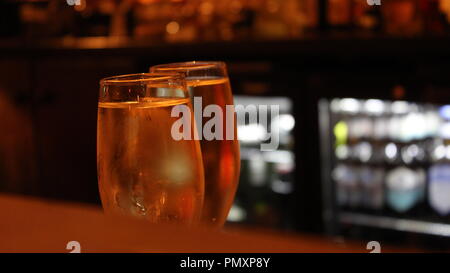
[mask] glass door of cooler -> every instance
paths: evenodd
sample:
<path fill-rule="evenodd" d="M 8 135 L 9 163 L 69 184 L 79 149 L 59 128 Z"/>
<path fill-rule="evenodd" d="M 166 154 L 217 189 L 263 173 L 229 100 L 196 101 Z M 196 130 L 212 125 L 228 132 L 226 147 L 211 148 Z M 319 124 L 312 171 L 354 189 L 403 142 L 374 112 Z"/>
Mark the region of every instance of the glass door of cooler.
<path fill-rule="evenodd" d="M 295 125 L 295 121 L 292 111 L 292 102 L 288 97 L 234 96 L 237 115 L 245 118 L 238 118 L 237 130 L 240 143 L 241 163 L 241 172 L 239 185 L 234 203 L 228 216 L 228 223 L 251 225 L 261 227 L 279 229 L 292 229 L 294 220 L 291 203 L 293 195 L 294 183 L 295 161 L 293 148 L 294 144 L 293 130 Z M 265 143 L 277 144 L 267 149 L 261 146 Z M 251 114 L 255 114 L 256 119 L 250 118 Z M 270 111 L 273 107 L 278 109 L 274 112 Z M 255 113 L 251 113 L 254 108 Z"/>
<path fill-rule="evenodd" d="M 324 212 L 324 219 L 329 232 L 337 234 L 348 234 L 356 227 L 364 227 L 412 233 L 450 237 L 450 106 L 402 101 L 390 101 L 373 99 L 336 98 L 334 99 L 320 99 L 319 106 L 322 164 L 322 177 Z"/>

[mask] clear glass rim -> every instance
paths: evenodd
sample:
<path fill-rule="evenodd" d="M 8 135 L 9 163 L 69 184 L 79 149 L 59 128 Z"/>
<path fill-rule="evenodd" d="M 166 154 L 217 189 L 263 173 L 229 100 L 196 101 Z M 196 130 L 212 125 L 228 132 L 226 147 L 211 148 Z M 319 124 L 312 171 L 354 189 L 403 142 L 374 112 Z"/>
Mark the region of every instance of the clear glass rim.
<path fill-rule="evenodd" d="M 226 67 L 225 63 L 221 61 L 190 61 L 186 62 L 179 62 L 163 64 L 152 66 L 150 69 L 151 73 L 166 73 L 164 72 L 159 72 L 162 71 L 175 71 L 184 72 L 191 71 L 208 69 L 217 68 L 221 68 L 221 69 Z M 158 72 L 151 72 L 153 71 L 157 70 L 156 71 Z"/>
<path fill-rule="evenodd" d="M 151 83 L 172 82 L 177 82 L 183 85 L 184 77 L 180 73 L 172 72 L 173 73 L 167 72 L 150 72 L 146 73 L 140 73 L 120 75 L 108 77 L 104 78 L 99 81 L 102 86 L 109 85 L 135 85 Z"/>

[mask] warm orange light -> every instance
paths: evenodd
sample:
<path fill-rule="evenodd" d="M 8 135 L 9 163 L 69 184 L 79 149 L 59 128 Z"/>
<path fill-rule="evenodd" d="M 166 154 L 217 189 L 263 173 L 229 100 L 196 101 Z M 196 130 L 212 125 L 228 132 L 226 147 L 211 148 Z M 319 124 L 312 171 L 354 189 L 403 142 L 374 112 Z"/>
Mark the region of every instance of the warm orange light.
<path fill-rule="evenodd" d="M 179 23 L 175 21 L 173 21 L 169 22 L 166 26 L 166 29 L 167 33 L 171 34 L 175 34 L 179 32 L 180 27 Z"/>

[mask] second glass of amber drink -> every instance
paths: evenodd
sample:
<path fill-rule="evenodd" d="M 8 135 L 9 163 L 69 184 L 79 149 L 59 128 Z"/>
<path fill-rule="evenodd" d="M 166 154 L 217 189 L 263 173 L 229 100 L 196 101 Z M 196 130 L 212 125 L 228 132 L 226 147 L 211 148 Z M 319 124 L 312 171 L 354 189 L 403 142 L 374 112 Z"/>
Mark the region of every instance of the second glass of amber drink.
<path fill-rule="evenodd" d="M 221 62 L 186 62 L 182 63 L 176 63 L 154 66 L 150 68 L 150 72 L 176 72 L 184 74 L 190 94 L 194 101 L 194 107 L 199 134 L 205 175 L 205 196 L 202 217 L 202 221 L 214 227 L 221 227 L 225 222 L 229 211 L 232 205 L 237 188 L 239 179 L 240 165 L 240 154 L 236 128 L 236 117 L 234 110 L 232 93 L 225 63 Z M 206 135 L 206 130 L 211 128 L 207 124 L 215 114 L 207 113 L 207 107 L 215 105 L 222 111 L 220 128 L 212 129 L 222 137 L 212 139 Z"/>
<path fill-rule="evenodd" d="M 199 222 L 202 210 L 204 193 L 204 176 L 199 141 L 194 138 L 175 140 L 172 129 L 178 118 L 172 116 L 172 110 L 177 107 L 191 108 L 191 103 L 184 79 L 180 74 L 147 73 L 112 77 L 101 80 L 98 110 L 97 157 L 99 187 L 103 208 L 106 213 L 111 213 L 136 216 L 156 223 L 169 222 L 180 224 L 190 224 Z M 188 129 L 195 131 L 195 122 L 191 122 Z M 187 119 L 193 119 L 193 115 Z"/>

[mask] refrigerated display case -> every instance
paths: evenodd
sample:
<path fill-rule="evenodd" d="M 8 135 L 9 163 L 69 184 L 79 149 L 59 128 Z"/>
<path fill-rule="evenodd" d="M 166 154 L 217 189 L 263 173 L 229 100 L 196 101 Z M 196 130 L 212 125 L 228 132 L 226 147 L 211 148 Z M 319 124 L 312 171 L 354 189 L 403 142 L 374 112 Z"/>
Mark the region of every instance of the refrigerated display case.
<path fill-rule="evenodd" d="M 240 141 L 241 157 L 241 176 L 235 202 L 228 217 L 228 222 L 251 225 L 256 225 L 261 227 L 281 229 L 293 229 L 294 215 L 291 206 L 294 184 L 295 160 L 293 148 L 294 142 L 293 130 L 295 125 L 295 121 L 292 111 L 292 102 L 289 98 L 285 97 L 235 96 L 234 99 L 237 115 L 247 115 L 245 119 L 238 119 L 238 137 Z M 270 137 L 274 137 L 273 132 L 280 132 L 277 140 L 278 144 L 275 149 L 263 150 L 261 144 L 271 141 Z M 258 111 L 257 118 L 258 122 L 253 121 L 245 112 L 246 106 L 255 107 Z M 261 117 L 266 114 L 264 108 L 277 107 L 279 113 L 270 113 L 267 117 L 267 123 L 261 122 Z"/>
<path fill-rule="evenodd" d="M 392 101 L 375 99 L 335 98 L 319 100 L 319 111 L 322 163 L 322 180 L 324 212 L 324 219 L 328 232 L 334 234 L 350 234 L 357 228 L 360 234 L 369 234 L 361 230 L 368 228 L 430 236 L 434 238 L 450 238 L 450 106 L 427 103 L 419 103 L 407 101 Z"/>

